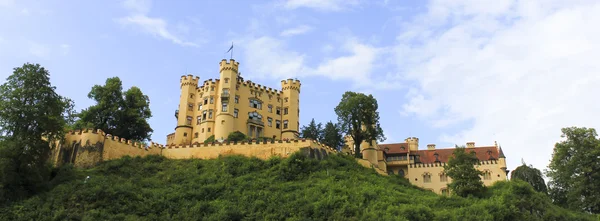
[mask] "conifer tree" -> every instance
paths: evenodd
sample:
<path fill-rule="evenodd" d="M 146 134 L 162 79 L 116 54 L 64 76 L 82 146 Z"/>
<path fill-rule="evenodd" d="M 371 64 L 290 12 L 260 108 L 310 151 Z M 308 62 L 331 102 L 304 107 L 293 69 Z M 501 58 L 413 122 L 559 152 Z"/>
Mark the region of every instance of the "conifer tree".
<path fill-rule="evenodd" d="M 316 124 L 314 118 L 313 118 L 309 124 L 308 126 L 303 126 L 301 129 L 301 135 L 300 135 L 302 138 L 315 140 L 321 142 L 323 138 L 323 131 L 322 124 L 320 123 Z"/>
<path fill-rule="evenodd" d="M 323 131 L 323 138 L 322 143 L 337 150 L 339 150 L 344 144 L 343 136 L 339 127 L 339 124 L 332 123 L 330 120 L 329 122 L 327 122 Z"/>

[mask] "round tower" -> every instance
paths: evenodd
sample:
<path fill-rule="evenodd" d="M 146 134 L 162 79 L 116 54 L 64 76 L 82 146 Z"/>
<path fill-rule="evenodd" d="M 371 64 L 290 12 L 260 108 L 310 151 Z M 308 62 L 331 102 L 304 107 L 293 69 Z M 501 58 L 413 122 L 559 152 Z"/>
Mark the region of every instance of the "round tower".
<path fill-rule="evenodd" d="M 199 77 L 190 75 L 182 76 L 180 80 L 180 89 L 181 93 L 180 96 L 179 107 L 176 115 L 177 117 L 177 125 L 175 129 L 174 144 L 180 144 L 189 145 L 193 139 L 192 134 L 193 130 L 192 124 L 194 121 L 194 105 L 196 102 L 196 89 L 198 85 Z"/>
<path fill-rule="evenodd" d="M 239 62 L 237 62 L 233 59 L 228 60 L 224 59 L 220 63 L 220 79 L 218 85 L 219 90 L 216 96 L 218 97 L 218 104 L 216 113 L 214 134 L 216 140 L 226 139 L 231 132 L 234 132 L 234 114 L 235 102 L 232 101 L 236 95 L 236 88 L 238 73 Z"/>
<path fill-rule="evenodd" d="M 299 99 L 300 89 L 301 84 L 299 80 L 289 79 L 281 81 L 282 91 L 282 125 L 281 129 L 282 135 L 282 139 L 297 139 L 298 135 L 299 127 L 299 109 L 300 103 Z"/>

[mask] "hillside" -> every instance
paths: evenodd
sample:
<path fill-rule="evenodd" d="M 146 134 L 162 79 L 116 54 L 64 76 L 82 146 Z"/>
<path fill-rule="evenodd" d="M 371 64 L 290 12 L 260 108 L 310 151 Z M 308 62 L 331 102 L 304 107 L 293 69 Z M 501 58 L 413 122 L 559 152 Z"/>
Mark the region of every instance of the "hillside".
<path fill-rule="evenodd" d="M 273 158 L 267 161 L 236 156 L 223 157 L 213 160 L 170 160 L 157 156 L 130 158 L 108 161 L 92 169 L 82 170 L 64 167 L 57 170 L 50 191 L 0 209 L 0 220 L 308 220 L 598 220 L 592 216 L 573 213 L 552 205 L 547 197 L 533 191 L 529 184 L 517 182 L 501 182 L 489 189 L 488 199 L 468 199 L 456 197 L 441 197 L 430 192 L 418 189 L 399 177 L 385 177 L 359 165 L 351 158 L 344 156 L 333 156 L 321 161 L 306 158 L 302 155 L 296 154 L 286 159 Z"/>

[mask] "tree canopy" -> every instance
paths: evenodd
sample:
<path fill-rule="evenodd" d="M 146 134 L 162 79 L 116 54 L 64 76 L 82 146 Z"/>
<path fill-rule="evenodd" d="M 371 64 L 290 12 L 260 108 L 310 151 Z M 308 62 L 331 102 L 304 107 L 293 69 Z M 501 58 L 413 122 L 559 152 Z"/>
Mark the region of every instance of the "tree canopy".
<path fill-rule="evenodd" d="M 323 134 L 322 143 L 337 150 L 341 150 L 339 149 L 344 145 L 343 134 L 342 134 L 338 124 L 337 124 L 330 121 L 326 123 L 322 134 Z"/>
<path fill-rule="evenodd" d="M 149 98 L 137 87 L 132 87 L 123 93 L 122 88 L 122 82 L 117 76 L 106 80 L 105 85 L 94 85 L 88 95 L 89 98 L 95 100 L 96 104 L 86 109 L 81 111 L 80 120 L 73 126 L 77 129 L 88 127 L 101 129 L 107 133 L 124 138 L 141 141 L 149 139 L 153 131 L 147 121 L 152 115 L 149 106 Z"/>
<path fill-rule="evenodd" d="M 475 155 L 475 152 L 470 152 L 463 146 L 456 146 L 452 156 L 444 167 L 445 174 L 453 179 L 448 185 L 449 189 L 455 194 L 462 197 L 473 196 L 481 196 L 485 189 L 480 176 L 484 173 L 478 170 L 474 166 L 480 162 Z"/>
<path fill-rule="evenodd" d="M 564 207 L 576 210 L 594 213 L 600 213 L 600 142 L 596 130 L 592 128 L 586 128 L 570 127 L 568 128 L 563 128 L 561 137 L 566 139 L 555 144 L 551 161 L 546 175 L 550 178 L 549 186 L 549 194 L 555 203 Z"/>
<path fill-rule="evenodd" d="M 379 122 L 380 118 L 378 110 L 378 104 L 376 99 L 371 95 L 366 95 L 362 93 L 351 92 L 349 91 L 344 93 L 340 102 L 335 109 L 338 119 L 340 125 L 341 131 L 345 133 L 351 137 L 354 143 L 355 157 L 360 157 L 360 144 L 364 141 L 370 142 L 375 140 L 382 142 L 386 139 Z"/>
<path fill-rule="evenodd" d="M 544 193 L 547 193 L 547 187 L 543 178 L 543 174 L 540 170 L 535 168 L 531 165 L 526 165 L 524 161 L 521 166 L 517 167 L 516 169 L 511 172 L 511 180 L 519 179 L 524 181 L 530 184 L 536 191 Z"/>
<path fill-rule="evenodd" d="M 302 138 L 315 140 L 320 142 L 323 138 L 323 130 L 321 122 L 317 124 L 313 118 L 309 124 L 310 125 L 304 126 L 302 127 L 300 133 Z"/>
<path fill-rule="evenodd" d="M 73 103 L 70 99 L 63 97 L 56 93 L 55 87 L 51 85 L 49 71 L 37 64 L 26 63 L 21 67 L 14 68 L 13 74 L 8 77 L 6 82 L 0 86 L 0 204 L 29 195 L 44 188 L 49 176 L 48 159 L 50 155 L 50 143 L 61 139 L 64 135 L 64 128 L 71 119 Z"/>
<path fill-rule="evenodd" d="M 248 139 L 248 137 L 243 133 L 239 131 L 236 131 L 232 132 L 228 135 L 227 140 L 233 142 L 240 142 Z"/>

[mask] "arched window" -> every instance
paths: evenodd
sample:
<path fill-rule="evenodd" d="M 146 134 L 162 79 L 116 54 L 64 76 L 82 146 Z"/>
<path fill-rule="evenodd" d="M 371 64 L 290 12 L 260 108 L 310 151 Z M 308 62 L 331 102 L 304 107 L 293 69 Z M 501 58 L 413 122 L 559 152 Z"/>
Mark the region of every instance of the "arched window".
<path fill-rule="evenodd" d="M 447 188 L 442 188 L 441 190 L 441 194 L 445 196 L 448 196 L 449 194 L 449 192 Z"/>
<path fill-rule="evenodd" d="M 405 175 L 405 173 L 403 169 L 399 169 L 398 172 L 398 176 L 404 177 Z"/>
<path fill-rule="evenodd" d="M 489 170 L 485 170 L 483 174 L 483 179 L 486 180 L 491 180 L 491 172 Z"/>
<path fill-rule="evenodd" d="M 423 174 L 423 179 L 424 183 L 431 183 L 431 174 L 427 172 Z"/>
<path fill-rule="evenodd" d="M 440 182 L 447 182 L 447 175 L 445 173 L 441 173 L 439 174 L 440 178 Z"/>

